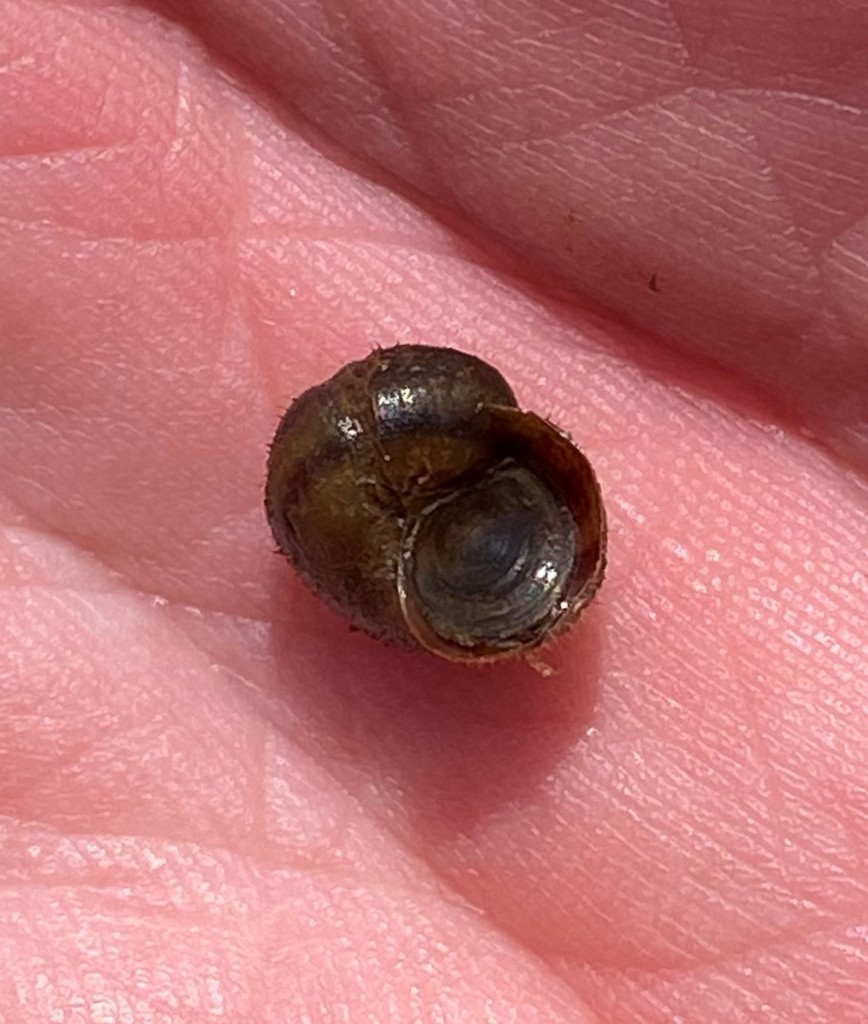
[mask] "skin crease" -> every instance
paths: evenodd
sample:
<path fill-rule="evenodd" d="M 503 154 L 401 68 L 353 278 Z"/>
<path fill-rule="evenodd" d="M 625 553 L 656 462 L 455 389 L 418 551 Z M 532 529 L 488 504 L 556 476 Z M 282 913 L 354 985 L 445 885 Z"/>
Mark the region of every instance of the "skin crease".
<path fill-rule="evenodd" d="M 868 139 L 868 15 L 858 2 L 503 3 L 495 5 L 179 2 L 167 7 L 1 1 L 0 194 L 0 1015 L 4 1021 L 274 1021 L 858 1024 L 868 1001 L 868 684 L 865 449 Z M 546 656 L 556 673 L 544 679 L 525 666 L 472 671 L 377 646 L 322 608 L 273 554 L 261 504 L 266 443 L 290 397 L 378 345 L 438 340 L 494 361 L 527 405 L 570 430 L 595 463 L 610 516 L 610 575 L 583 623 Z"/>

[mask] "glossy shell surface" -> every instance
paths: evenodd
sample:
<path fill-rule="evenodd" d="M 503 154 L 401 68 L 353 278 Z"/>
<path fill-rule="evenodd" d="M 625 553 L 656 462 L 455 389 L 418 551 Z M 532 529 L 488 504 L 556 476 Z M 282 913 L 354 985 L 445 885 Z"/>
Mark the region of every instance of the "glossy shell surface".
<path fill-rule="evenodd" d="M 520 410 L 510 387 L 498 371 L 474 356 L 450 348 L 403 346 L 373 352 L 296 398 L 280 422 L 269 453 L 266 511 L 276 542 L 309 586 L 357 627 L 389 643 L 422 648 L 454 661 L 489 661 L 530 652 L 569 626 L 591 599 L 602 581 L 605 561 L 605 516 L 599 486 L 588 460 L 566 435 L 538 415 Z"/>

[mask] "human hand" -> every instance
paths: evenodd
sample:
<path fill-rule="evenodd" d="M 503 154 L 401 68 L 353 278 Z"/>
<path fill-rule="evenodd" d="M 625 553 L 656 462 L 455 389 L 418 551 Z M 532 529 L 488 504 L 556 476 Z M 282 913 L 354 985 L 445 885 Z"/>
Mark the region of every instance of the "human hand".
<path fill-rule="evenodd" d="M 0 366 L 0 776 L 3 788 L 0 1019 L 11 1021 L 285 1021 L 857 1024 L 868 1001 L 866 719 L 866 207 L 868 22 L 860 8 L 749 3 L 567 7 L 549 2 L 447 13 L 438 5 L 175 2 L 176 23 L 141 7 L 3 0 L 2 247 Z M 474 672 L 384 648 L 345 629 L 274 556 L 261 505 L 266 442 L 290 397 L 378 344 L 449 343 L 494 361 L 529 406 L 571 431 L 598 469 L 610 517 L 610 576 L 584 621 L 554 649 L 559 672 L 545 680 L 521 666 Z"/>

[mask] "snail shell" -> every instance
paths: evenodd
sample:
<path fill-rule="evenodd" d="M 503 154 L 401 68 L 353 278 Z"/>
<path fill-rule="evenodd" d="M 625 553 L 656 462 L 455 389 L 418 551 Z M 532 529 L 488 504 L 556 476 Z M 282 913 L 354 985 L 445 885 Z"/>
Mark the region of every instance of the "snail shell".
<path fill-rule="evenodd" d="M 510 387 L 498 371 L 476 357 L 450 348 L 409 345 L 376 351 L 299 396 L 283 416 L 270 449 L 265 509 L 277 544 L 310 587 L 360 629 L 387 642 L 411 648 L 423 648 L 453 661 L 490 661 L 529 652 L 568 627 L 593 597 L 603 578 L 605 559 L 605 514 L 598 484 L 590 463 L 565 434 L 534 413 L 520 410 Z"/>

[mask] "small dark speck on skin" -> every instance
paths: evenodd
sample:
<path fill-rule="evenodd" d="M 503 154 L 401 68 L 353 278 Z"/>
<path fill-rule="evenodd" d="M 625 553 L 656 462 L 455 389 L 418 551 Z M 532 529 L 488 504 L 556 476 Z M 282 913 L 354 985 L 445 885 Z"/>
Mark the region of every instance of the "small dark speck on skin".
<path fill-rule="evenodd" d="M 648 287 L 652 292 L 659 293 L 660 289 L 658 283 L 658 276 L 656 272 L 651 275 L 651 276 L 648 282 Z"/>

